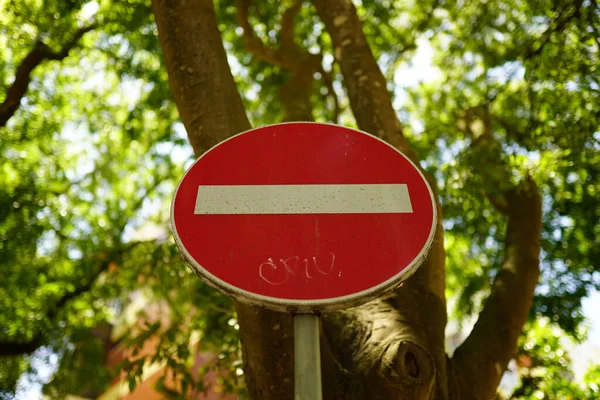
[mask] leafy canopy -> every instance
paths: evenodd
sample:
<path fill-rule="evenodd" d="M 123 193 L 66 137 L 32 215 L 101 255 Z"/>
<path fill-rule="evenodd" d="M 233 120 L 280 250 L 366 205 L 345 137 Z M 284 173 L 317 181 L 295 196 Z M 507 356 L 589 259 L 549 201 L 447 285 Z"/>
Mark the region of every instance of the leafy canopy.
<path fill-rule="evenodd" d="M 216 367 L 233 371 L 221 380 L 228 390 L 239 390 L 240 357 L 231 302 L 206 287 L 184 266 L 167 231 L 169 204 L 176 183 L 193 156 L 169 92 L 149 0 L 79 1 L 1 0 L 0 11 L 0 101 L 7 101 L 20 68 L 37 47 L 47 54 L 32 71 L 30 81 L 16 111 L 0 129 L 0 348 L 8 354 L 0 363 L 0 395 L 12 394 L 22 373 L 35 377 L 30 354 L 40 348 L 59 357 L 59 365 L 43 391 L 57 399 L 67 393 L 101 393 L 116 371 L 102 368 L 107 345 L 97 327 L 115 323 L 136 295 L 167 306 L 169 324 L 150 321 L 122 340 L 134 347 L 158 332 L 161 338 L 156 354 L 122 364 L 132 385 L 139 380 L 144 361 L 168 361 L 170 369 L 200 390 L 204 386 L 189 374 L 189 332 L 199 332 L 203 348 L 218 354 Z M 533 399 L 538 391 L 568 398 L 592 398 L 598 394 L 598 369 L 591 370 L 582 387 L 569 382 L 569 360 L 555 334 L 582 339 L 581 299 L 600 286 L 600 157 L 599 10 L 596 2 L 542 1 L 435 2 L 362 0 L 359 10 L 369 42 L 384 72 L 409 138 L 437 182 L 444 210 L 447 259 L 447 297 L 454 299 L 451 317 L 461 322 L 475 315 L 499 267 L 505 221 L 480 191 L 495 192 L 478 171 L 486 168 L 490 159 L 500 157 L 514 182 L 530 177 L 538 183 L 544 198 L 542 273 L 529 323 L 518 352 L 520 382 L 513 395 Z M 252 56 L 245 47 L 234 0 L 217 1 L 219 24 L 239 88 L 254 126 L 281 121 L 280 87 L 290 78 L 290 72 Z M 312 6 L 305 3 L 295 21 L 295 43 L 323 58 L 323 68 L 312 91 L 315 120 L 354 124 L 330 42 Z M 274 49 L 280 45 L 281 16 L 288 2 L 260 1 L 250 8 L 249 20 L 260 40 Z M 438 77 L 402 88 L 399 75 L 415 56 L 418 42 L 431 47 Z M 490 129 L 500 148 L 478 151 L 470 143 L 485 129 Z"/>

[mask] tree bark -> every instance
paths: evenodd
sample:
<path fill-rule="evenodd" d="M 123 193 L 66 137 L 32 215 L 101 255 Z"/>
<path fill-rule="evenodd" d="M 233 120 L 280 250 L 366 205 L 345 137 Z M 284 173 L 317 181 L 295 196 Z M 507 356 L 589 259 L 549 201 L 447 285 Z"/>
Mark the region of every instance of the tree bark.
<path fill-rule="evenodd" d="M 245 131 L 251 128 L 229 67 L 218 29 L 212 1 L 178 1 L 155 0 L 152 5 L 159 31 L 159 37 L 169 78 L 169 85 L 195 154 L 199 156 L 213 146 L 234 134 Z"/>
<path fill-rule="evenodd" d="M 441 209 L 438 201 L 438 227 L 431 253 L 412 278 L 388 297 L 346 311 L 327 314 L 322 317 L 324 395 L 325 399 L 383 399 L 402 398 L 419 399 L 492 398 L 499 379 L 510 357 L 529 306 L 536 279 L 536 248 L 539 244 L 539 196 L 532 183 L 504 193 L 510 209 L 506 243 L 506 260 L 489 299 L 473 332 L 449 362 L 444 350 L 444 331 L 446 322 L 443 232 L 441 224 Z M 249 129 L 249 124 L 227 62 L 216 22 L 212 1 L 154 0 L 153 5 L 172 91 L 195 152 L 199 155 L 213 145 L 234 134 Z M 341 68 L 353 112 L 360 128 L 388 141 L 418 163 L 416 155 L 404 136 L 382 74 L 370 50 L 354 7 L 350 0 L 314 0 L 316 8 L 332 39 L 335 57 Z M 244 358 L 247 387 L 251 399 L 293 399 L 293 329 L 291 316 L 236 303 Z M 242 0 L 242 11 L 238 10 L 238 19 L 244 30 L 249 51 L 267 61 L 295 71 L 303 59 L 293 43 L 292 21 L 298 2 L 293 5 L 282 20 L 282 39 L 295 57 L 287 58 L 282 49 L 268 49 L 256 37 L 247 19 L 249 2 Z M 301 93 L 288 98 L 282 93 L 287 118 L 310 119 L 310 98 Z M 494 355 L 479 351 L 484 338 L 489 338 Z M 514 289 L 527 291 L 524 301 L 508 298 Z M 312 73 L 297 80 L 303 89 L 312 85 Z M 490 321 L 499 318 L 508 328 L 494 331 Z"/>
<path fill-rule="evenodd" d="M 518 339 L 532 304 L 535 289 L 539 276 L 539 262 L 542 215 L 541 198 L 536 184 L 528 177 L 517 186 L 511 186 L 507 166 L 502 160 L 502 148 L 493 135 L 493 118 L 486 104 L 465 111 L 463 126 L 472 139 L 471 149 L 479 163 L 486 165 L 479 173 L 483 179 L 483 189 L 487 197 L 498 211 L 508 217 L 508 224 L 505 235 L 504 261 L 494 281 L 491 293 L 487 299 L 472 332 L 455 352 L 451 362 L 457 379 L 456 386 L 461 399 L 482 399 L 493 398 L 501 378 L 510 360 L 516 353 Z M 480 131 L 474 131 L 470 126 L 478 126 Z M 473 124 L 476 120 L 482 123 Z"/>
<path fill-rule="evenodd" d="M 461 399 L 492 399 L 504 372 L 517 350 L 517 341 L 532 304 L 534 291 L 539 275 L 539 264 L 541 221 L 541 199 L 536 186 L 532 181 L 526 180 L 523 184 L 507 193 L 508 213 L 509 220 L 505 240 L 505 258 L 500 271 L 496 277 L 491 294 L 486 301 L 472 332 L 456 351 L 452 359 L 452 363 L 458 374 Z"/>
<path fill-rule="evenodd" d="M 160 41 L 169 78 L 169 84 L 195 154 L 199 156 L 212 146 L 233 135 L 251 129 L 229 67 L 218 29 L 212 0 L 191 1 L 181 0 L 153 0 L 153 10 L 156 17 Z M 293 395 L 293 330 L 291 315 L 269 311 L 235 302 L 235 306 L 240 327 L 240 335 L 244 358 L 244 372 L 248 391 L 252 399 L 291 399 Z"/>
<path fill-rule="evenodd" d="M 268 47 L 257 37 L 249 20 L 249 13 L 252 4 L 252 0 L 238 0 L 237 19 L 244 32 L 245 47 L 252 54 L 262 60 L 273 65 L 279 66 L 289 71 L 292 75 L 280 89 L 280 96 L 284 111 L 283 121 L 313 121 L 311 98 L 314 85 L 314 76 L 315 72 L 321 72 L 325 78 L 325 73 L 322 68 L 322 58 L 320 54 L 312 54 L 294 42 L 294 19 L 302 6 L 302 1 L 297 1 L 293 4 L 283 13 L 280 32 L 281 42 L 279 49 L 272 49 Z"/>
<path fill-rule="evenodd" d="M 350 0 L 314 0 L 317 12 L 325 24 L 332 41 L 335 57 L 341 68 L 353 112 L 360 128 L 389 142 L 418 164 L 417 156 L 404 136 L 390 97 L 384 78 L 366 40 L 354 6 Z M 394 320 L 397 349 L 403 344 L 413 349 L 413 355 L 419 371 L 431 371 L 432 390 L 439 399 L 447 398 L 446 371 L 446 356 L 444 352 L 444 332 L 446 321 L 445 297 L 444 292 L 445 287 L 443 233 L 441 222 L 441 208 L 438 201 L 438 223 L 433 246 L 427 259 L 412 277 L 385 302 L 398 314 L 378 314 L 389 323 Z M 397 388 L 397 393 L 401 396 L 417 396 L 405 390 L 411 385 L 405 385 L 403 389 Z M 410 381 L 412 377 L 400 368 L 395 371 L 396 374 L 404 374 L 405 381 Z M 429 398 L 429 393 L 423 392 L 421 396 L 411 398 Z"/>

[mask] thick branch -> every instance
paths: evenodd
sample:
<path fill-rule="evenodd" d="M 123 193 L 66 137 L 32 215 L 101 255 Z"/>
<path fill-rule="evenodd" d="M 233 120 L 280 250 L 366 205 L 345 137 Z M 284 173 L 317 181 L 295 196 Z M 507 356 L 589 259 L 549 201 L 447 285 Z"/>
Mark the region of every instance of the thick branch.
<path fill-rule="evenodd" d="M 211 146 L 235 134 L 251 128 L 228 65 L 217 24 L 212 0 L 185 1 L 181 0 L 153 0 L 153 7 L 159 31 L 159 38 L 164 54 L 171 90 L 196 155 L 200 155 Z M 277 400 L 290 398 L 293 391 L 293 341 L 289 333 L 291 317 L 287 314 L 271 312 L 236 302 L 244 360 L 245 377 L 250 399 Z M 275 347 L 279 353 L 272 352 Z"/>
<path fill-rule="evenodd" d="M 333 44 L 335 57 L 340 66 L 348 92 L 351 107 L 356 118 L 359 128 L 390 142 L 413 160 L 417 161 L 416 155 L 406 140 L 392 104 L 391 97 L 387 89 L 385 79 L 378 66 L 365 37 L 354 6 L 350 0 L 313 0 L 318 12 L 325 24 Z"/>
<path fill-rule="evenodd" d="M 252 54 L 262 60 L 271 64 L 280 66 L 289 71 L 291 75 L 287 82 L 280 88 L 280 95 L 284 110 L 283 121 L 313 121 L 311 99 L 315 73 L 321 69 L 322 58 L 320 54 L 312 54 L 294 42 L 294 20 L 302 6 L 302 1 L 296 1 L 283 12 L 280 33 L 281 43 L 278 49 L 274 50 L 264 45 L 256 35 L 249 21 L 249 10 L 252 4 L 252 0 L 238 0 L 237 18 L 238 22 L 243 29 L 246 49 Z"/>
<path fill-rule="evenodd" d="M 0 341 L 0 357 L 7 357 L 23 355 L 27 355 L 32 353 L 39 348 L 44 344 L 44 339 L 42 335 L 38 334 L 32 339 L 26 342 L 8 341 Z"/>
<path fill-rule="evenodd" d="M 332 398 L 341 399 L 381 399 L 404 398 L 417 400 L 431 398 L 435 380 L 435 365 L 433 357 L 426 349 L 427 345 L 419 328 L 415 331 L 411 323 L 412 318 L 403 311 L 411 312 L 409 304 L 401 311 L 386 300 L 378 300 L 348 311 L 325 315 L 323 327 L 327 345 L 335 355 L 340 365 L 338 375 L 335 379 L 336 386 Z"/>
<path fill-rule="evenodd" d="M 386 86 L 386 82 L 366 40 L 354 6 L 350 0 L 313 0 L 319 15 L 324 22 L 333 44 L 335 58 L 341 69 L 352 109 L 360 129 L 375 135 L 389 142 L 418 164 L 416 155 L 404 136 Z M 444 399 L 448 397 L 446 382 L 446 357 L 444 351 L 444 330 L 446 321 L 444 260 L 443 231 L 441 224 L 441 209 L 438 202 L 438 223 L 433 245 L 428 257 L 414 275 L 388 299 L 388 304 L 403 316 L 401 322 L 397 327 L 403 326 L 411 332 L 412 337 L 420 339 L 415 344 L 422 347 L 429 356 L 416 359 L 420 369 L 432 369 L 433 377 L 435 398 Z M 398 393 L 405 395 L 407 391 L 398 389 Z"/>
<path fill-rule="evenodd" d="M 76 32 L 72 39 L 63 45 L 60 51 L 54 52 L 46 45 L 41 41 L 37 41 L 35 45 L 22 61 L 17 68 L 14 81 L 8 90 L 5 98 L 2 104 L 0 104 L 0 127 L 3 127 L 19 108 L 21 100 L 26 93 L 31 80 L 31 72 L 45 60 L 62 60 L 69 54 L 70 50 L 74 47 L 84 34 L 95 28 L 95 24 L 80 29 Z"/>
<path fill-rule="evenodd" d="M 517 341 L 531 306 L 535 287 L 538 281 L 541 225 L 541 200 L 536 185 L 528 179 L 522 185 L 506 194 L 508 205 L 509 219 L 505 242 L 505 258 L 500 271 L 495 279 L 491 294 L 485 302 L 484 307 L 472 332 L 462 345 L 457 349 L 451 362 L 459 375 L 460 399 L 491 399 L 510 360 L 515 354 L 517 349 Z"/>
<path fill-rule="evenodd" d="M 239 323 L 244 364 L 244 371 L 246 384 L 250 399 L 261 400 L 280 400 L 293 399 L 294 387 L 294 367 L 293 326 L 291 314 L 271 311 L 246 305 L 237 301 L 235 305 Z"/>
<path fill-rule="evenodd" d="M 209 148 L 234 134 L 250 129 L 249 123 L 229 67 L 218 29 L 212 1 L 181 1 L 154 0 L 152 4 L 159 32 L 159 37 L 164 56 L 166 68 L 169 75 L 169 84 L 181 117 L 196 155 L 200 155 Z"/>
<path fill-rule="evenodd" d="M 486 104 L 464 111 L 462 125 L 464 131 L 472 136 L 472 150 L 478 161 L 478 165 L 485 164 L 484 168 L 476 168 L 482 176 L 483 190 L 497 210 L 508 216 L 508 224 L 505 238 L 504 261 L 499 272 L 494 281 L 491 294 L 485 302 L 477 322 L 469 336 L 456 351 L 452 359 L 452 366 L 457 379 L 456 386 L 460 398 L 469 399 L 489 399 L 493 398 L 501 378 L 510 360 L 516 353 L 517 341 L 530 309 L 539 275 L 539 259 L 542 211 L 540 193 L 531 179 L 527 178 L 518 186 L 510 187 L 506 163 L 502 159 L 502 150 L 492 133 L 492 117 Z"/>

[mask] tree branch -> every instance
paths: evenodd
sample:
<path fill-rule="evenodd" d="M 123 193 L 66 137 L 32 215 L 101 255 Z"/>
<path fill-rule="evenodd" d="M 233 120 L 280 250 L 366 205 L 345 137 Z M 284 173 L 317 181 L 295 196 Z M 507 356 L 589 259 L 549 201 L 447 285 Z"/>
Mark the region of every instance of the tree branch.
<path fill-rule="evenodd" d="M 242 27 L 245 46 L 248 51 L 255 56 L 268 63 L 275 65 L 282 65 L 281 55 L 276 51 L 265 46 L 261 39 L 257 37 L 253 28 L 249 21 L 249 10 L 252 4 L 252 0 L 239 0 L 236 15 L 238 24 Z"/>
<path fill-rule="evenodd" d="M 38 334 L 33 338 L 25 342 L 9 341 L 0 341 L 0 357 L 9 357 L 23 355 L 27 355 L 32 353 L 39 348 L 44 344 L 44 339 L 42 335 Z"/>
<path fill-rule="evenodd" d="M 198 156 L 214 145 L 233 135 L 251 128 L 229 67 L 217 23 L 212 1 L 153 0 L 152 4 L 159 32 L 159 38 L 163 51 L 166 68 L 169 75 L 169 84 L 192 146 Z"/>
<path fill-rule="evenodd" d="M 515 355 L 517 348 L 517 341 L 531 306 L 535 287 L 538 281 L 541 225 L 541 199 L 536 185 L 528 179 L 518 187 L 506 193 L 508 205 L 509 219 L 505 241 L 505 259 L 493 285 L 492 292 L 486 301 L 472 332 L 456 351 L 452 359 L 453 366 L 457 371 L 460 380 L 459 384 L 461 392 L 460 398 L 469 399 L 481 399 L 492 398 L 510 359 Z"/>
<path fill-rule="evenodd" d="M 322 58 L 320 54 L 312 54 L 294 42 L 294 18 L 302 8 L 302 1 L 296 1 L 283 12 L 280 32 L 281 44 L 276 51 L 265 46 L 255 34 L 249 20 L 249 10 L 252 4 L 252 0 L 239 0 L 238 4 L 237 15 L 238 22 L 243 29 L 246 48 L 250 53 L 268 63 L 280 66 L 291 72 L 291 76 L 288 80 L 280 89 L 280 95 L 284 109 L 283 121 L 313 121 L 311 98 L 313 89 L 314 73 L 322 69 Z"/>
<path fill-rule="evenodd" d="M 196 155 L 200 155 L 211 146 L 235 134 L 251 128 L 231 74 L 218 29 L 212 0 L 185 1 L 181 0 L 154 0 L 152 5 L 156 17 L 160 40 L 169 77 L 169 82 L 176 103 Z M 277 313 L 235 302 L 244 357 L 245 378 L 250 398 L 265 400 L 278 400 L 288 398 L 293 391 L 293 344 L 291 318 L 288 314 Z M 279 352 L 272 352 L 275 347 Z"/>
<path fill-rule="evenodd" d="M 85 293 L 90 291 L 100 276 L 109 269 L 110 266 L 125 253 L 130 251 L 136 246 L 145 242 L 130 242 L 124 245 L 120 244 L 114 250 L 109 253 L 103 252 L 98 253 L 97 258 L 100 262 L 99 266 L 91 276 L 87 278 L 85 282 L 71 291 L 66 292 L 52 305 L 47 309 L 45 317 L 50 321 L 54 320 L 69 301 Z M 25 342 L 17 341 L 0 341 L 0 357 L 7 356 L 14 356 L 28 354 L 32 353 L 47 342 L 44 333 L 37 333 L 33 338 Z M 140 209 L 147 194 L 158 187 L 162 181 L 160 179 L 156 179 L 152 186 L 148 188 L 145 195 L 140 197 L 133 205 L 134 210 Z M 69 239 L 60 232 L 55 230 L 56 234 L 63 240 Z M 120 236 L 125 228 L 124 223 L 120 228 Z"/>
<path fill-rule="evenodd" d="M 404 136 L 386 86 L 386 82 L 366 40 L 354 6 L 350 0 L 313 0 L 319 15 L 323 21 L 332 40 L 335 58 L 340 66 L 348 92 L 350 104 L 360 129 L 382 138 L 398 148 L 414 161 L 418 161 L 416 155 Z"/>
<path fill-rule="evenodd" d="M 338 123 L 341 110 L 338 97 L 333 85 L 333 64 L 331 71 L 326 71 L 321 65 L 320 71 L 322 78 L 324 84 L 327 89 L 327 93 L 324 97 L 325 100 L 328 94 L 333 100 L 333 105 L 332 116 L 331 120 L 335 123 Z"/>
<path fill-rule="evenodd" d="M 281 31 L 281 48 L 285 50 L 286 49 L 293 52 L 296 46 L 294 42 L 294 19 L 301 9 L 302 5 L 302 0 L 296 0 L 292 5 L 285 10 L 282 16 Z"/>
<path fill-rule="evenodd" d="M 45 314 L 46 319 L 51 321 L 55 319 L 60 312 L 71 300 L 76 298 L 82 294 L 90 291 L 100 276 L 109 269 L 110 265 L 127 251 L 129 251 L 140 242 L 133 242 L 121 247 L 109 254 L 99 254 L 100 263 L 93 274 L 89 277 L 79 286 L 74 289 L 63 294 L 54 304 L 50 305 Z M 0 341 L 0 357 L 30 354 L 42 346 L 46 344 L 46 337 L 43 333 L 39 332 L 27 341 L 12 340 L 4 341 Z"/>
<path fill-rule="evenodd" d="M 460 393 L 459 397 L 466 399 L 482 399 L 493 398 L 501 378 L 511 358 L 515 355 L 517 348 L 517 341 L 532 304 L 534 291 L 539 275 L 539 260 L 542 217 L 541 197 L 535 183 L 528 177 L 518 186 L 510 187 L 506 166 L 501 157 L 502 150 L 492 134 L 492 117 L 486 104 L 466 111 L 464 115 L 479 119 L 480 134 L 474 129 L 466 129 L 472 136 L 472 150 L 483 155 L 486 167 L 477 169 L 483 176 L 486 194 L 496 208 L 509 217 L 505 236 L 504 261 L 493 283 L 491 294 L 486 300 L 483 308 L 471 333 L 456 351 L 452 359 L 452 368 L 458 379 L 457 386 Z M 469 117 L 465 127 L 471 126 L 474 119 Z"/>
<path fill-rule="evenodd" d="M 45 60 L 55 60 L 59 61 L 66 58 L 72 48 L 74 48 L 83 35 L 96 27 L 96 25 L 92 24 L 76 31 L 75 35 L 66 43 L 62 47 L 60 51 L 54 52 L 45 44 L 40 40 L 37 41 L 32 49 L 21 62 L 17 68 L 14 81 L 8 90 L 5 98 L 0 107 L 0 127 L 5 126 L 7 122 L 19 108 L 21 100 L 25 95 L 31 80 L 31 72 Z"/>
<path fill-rule="evenodd" d="M 418 159 L 403 133 L 386 86 L 386 82 L 366 40 L 355 8 L 350 0 L 314 0 L 317 11 L 323 21 L 332 40 L 335 58 L 341 69 L 351 106 L 359 128 L 385 140 L 400 150 L 418 165 Z M 415 359 L 420 370 L 432 370 L 433 392 L 436 398 L 447 398 L 446 357 L 444 350 L 444 330 L 446 321 L 445 292 L 445 275 L 444 271 L 445 253 L 443 245 L 443 229 L 441 225 L 442 211 L 437 201 L 438 213 L 437 229 L 433 245 L 427 258 L 421 266 L 402 288 L 398 289 L 387 301 L 402 317 L 402 323 L 395 326 L 410 330 L 411 344 L 422 349 L 428 355 Z M 435 187 L 434 181 L 429 182 Z"/>

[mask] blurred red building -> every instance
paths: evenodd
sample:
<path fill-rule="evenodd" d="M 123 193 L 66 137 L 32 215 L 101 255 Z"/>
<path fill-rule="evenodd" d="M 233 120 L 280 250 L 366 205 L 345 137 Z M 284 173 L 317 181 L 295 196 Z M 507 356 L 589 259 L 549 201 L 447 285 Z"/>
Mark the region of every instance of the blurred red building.
<path fill-rule="evenodd" d="M 135 331 L 142 321 L 151 322 L 159 320 L 164 324 L 168 324 L 168 309 L 163 306 L 149 303 L 141 293 L 132 296 L 132 302 L 127 306 L 122 315 L 112 326 L 104 328 L 97 328 L 97 334 L 105 341 L 107 350 L 106 361 L 106 366 L 110 368 L 116 366 L 128 357 L 137 359 L 154 355 L 160 339 L 158 335 L 145 341 L 143 347 L 132 357 L 132 350 L 124 346 L 120 340 L 127 331 Z M 166 395 L 156 390 L 157 383 L 163 378 L 165 387 L 177 391 L 179 385 L 167 371 L 164 363 L 145 363 L 141 381 L 132 392 L 125 378 L 125 373 L 114 379 L 104 393 L 83 397 L 91 397 L 101 400 L 146 400 L 163 399 Z M 223 387 L 218 383 L 218 376 L 216 372 L 210 372 L 202 377 L 198 376 L 198 369 L 213 360 L 214 356 L 206 353 L 200 353 L 195 356 L 194 364 L 191 371 L 195 379 L 202 379 L 207 391 L 190 393 L 186 398 L 197 400 L 238 400 L 237 396 L 224 393 Z M 198 340 L 191 334 L 190 345 L 199 349 Z M 143 319 L 139 317 L 143 311 Z"/>

